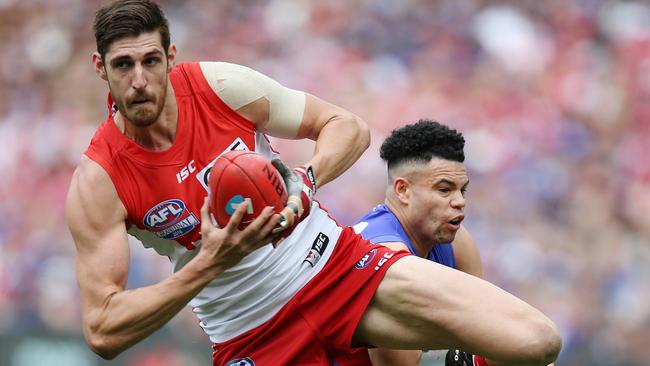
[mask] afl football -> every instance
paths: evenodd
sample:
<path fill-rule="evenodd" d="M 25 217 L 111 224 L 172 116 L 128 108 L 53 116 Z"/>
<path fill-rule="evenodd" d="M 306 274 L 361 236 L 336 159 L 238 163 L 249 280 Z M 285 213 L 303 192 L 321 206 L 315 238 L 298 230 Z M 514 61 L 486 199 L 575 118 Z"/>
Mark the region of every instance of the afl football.
<path fill-rule="evenodd" d="M 224 154 L 217 159 L 210 173 L 209 181 L 210 195 L 210 209 L 219 226 L 224 228 L 237 207 L 243 202 L 247 201 L 247 210 L 238 228 L 243 229 L 255 219 L 266 206 L 272 206 L 275 212 L 279 212 L 285 207 L 287 200 L 287 192 L 281 175 L 268 159 L 253 151 L 243 150 L 234 150 Z"/>

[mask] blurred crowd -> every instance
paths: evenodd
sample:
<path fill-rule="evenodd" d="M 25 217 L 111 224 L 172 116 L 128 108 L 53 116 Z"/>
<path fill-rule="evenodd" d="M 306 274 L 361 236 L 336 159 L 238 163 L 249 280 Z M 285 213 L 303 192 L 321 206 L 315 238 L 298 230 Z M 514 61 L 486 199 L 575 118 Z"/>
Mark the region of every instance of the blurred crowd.
<path fill-rule="evenodd" d="M 483 257 L 486 278 L 540 308 L 559 325 L 565 342 L 559 365 L 650 365 L 650 89 L 650 4 L 640 1 L 570 0 L 535 1 L 426 0 L 317 0 L 160 1 L 170 21 L 172 40 L 178 45 L 180 61 L 217 60 L 243 64 L 263 72 L 292 88 L 304 90 L 340 105 L 363 117 L 372 127 L 372 145 L 357 164 L 337 180 L 320 190 L 317 197 L 344 224 L 350 224 L 383 198 L 387 174 L 377 152 L 384 137 L 396 127 L 425 118 L 437 120 L 464 132 L 470 182 L 465 224 L 477 241 Z M 89 57 L 95 49 L 91 23 L 100 1 L 68 0 L 0 0 L 0 218 L 0 308 L 0 339 L 42 334 L 57 337 L 80 337 L 80 313 L 74 269 L 74 245 L 65 225 L 64 204 L 71 173 L 99 123 L 105 119 L 107 87 L 94 73 Z M 121 361 L 133 365 L 191 365 L 192 356 L 185 345 L 199 342 L 208 358 L 210 351 L 192 314 L 183 313 L 167 329 L 166 345 Z M 170 272 L 169 263 L 133 242 L 130 287 L 151 284 Z M 313 143 L 272 140 L 288 162 L 298 164 L 311 154 Z"/>

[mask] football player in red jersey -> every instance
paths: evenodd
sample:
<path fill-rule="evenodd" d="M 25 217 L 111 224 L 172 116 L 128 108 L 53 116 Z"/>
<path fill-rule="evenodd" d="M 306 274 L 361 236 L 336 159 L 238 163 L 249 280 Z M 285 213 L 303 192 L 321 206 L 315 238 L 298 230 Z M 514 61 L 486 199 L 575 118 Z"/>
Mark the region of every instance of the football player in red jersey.
<path fill-rule="evenodd" d="M 316 189 L 334 179 L 355 162 L 369 144 L 369 128 L 358 116 L 306 93 L 292 90 L 247 67 L 219 62 L 200 62 L 175 65 L 176 47 L 171 43 L 167 21 L 158 5 L 148 0 L 119 0 L 105 6 L 96 13 L 94 26 L 97 49 L 92 58 L 96 72 L 109 86 L 109 115 L 97 131 L 72 178 L 67 201 L 66 217 L 77 249 L 77 271 L 82 305 L 84 334 L 91 349 L 109 360 L 157 330 L 189 303 L 214 345 L 214 365 L 328 365 L 332 354 L 361 345 L 408 349 L 462 348 L 508 364 L 546 365 L 558 355 L 561 341 L 555 325 L 536 309 L 489 283 L 409 254 L 366 242 L 349 227 L 340 226 L 312 196 Z M 206 183 L 215 160 L 226 151 L 248 148 L 269 158 L 282 172 L 292 199 L 281 216 L 268 209 L 243 230 L 236 229 L 247 207 L 241 203 L 225 228 L 215 227 L 208 214 Z M 129 267 L 128 233 L 138 238 L 146 246 L 171 259 L 174 274 L 157 284 L 135 289 L 125 288 Z M 264 135 L 317 141 L 314 153 L 303 169 L 286 169 Z M 289 232 L 276 248 L 270 243 Z"/>

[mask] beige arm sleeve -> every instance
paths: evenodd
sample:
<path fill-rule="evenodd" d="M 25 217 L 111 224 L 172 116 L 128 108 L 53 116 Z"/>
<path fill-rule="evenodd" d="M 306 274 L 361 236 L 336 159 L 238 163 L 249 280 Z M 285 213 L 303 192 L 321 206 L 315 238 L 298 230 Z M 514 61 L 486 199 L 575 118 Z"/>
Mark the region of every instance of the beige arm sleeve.
<path fill-rule="evenodd" d="M 223 62 L 201 62 L 200 66 L 207 81 L 218 96 L 234 111 L 264 97 L 268 101 L 269 109 L 269 121 L 263 126 L 257 126 L 262 130 L 278 137 L 292 138 L 296 136 L 303 118 L 306 98 L 304 92 L 291 89 L 283 86 L 279 83 L 265 75 L 245 66 Z"/>

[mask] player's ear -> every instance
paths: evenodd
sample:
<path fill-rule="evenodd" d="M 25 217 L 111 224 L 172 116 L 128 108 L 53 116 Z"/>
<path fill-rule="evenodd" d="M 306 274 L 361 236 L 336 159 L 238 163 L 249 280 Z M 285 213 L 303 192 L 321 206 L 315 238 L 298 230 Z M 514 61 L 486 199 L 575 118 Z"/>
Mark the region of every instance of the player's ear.
<path fill-rule="evenodd" d="M 410 191 L 410 184 L 406 178 L 402 177 L 398 177 L 393 180 L 392 187 L 393 193 L 400 202 L 404 204 L 408 204 L 410 197 L 411 192 Z"/>
<path fill-rule="evenodd" d="M 167 62 L 168 60 L 167 67 L 167 71 L 170 72 L 174 66 L 175 65 L 176 55 L 176 47 L 174 43 L 171 43 L 168 49 L 167 54 Z"/>
<path fill-rule="evenodd" d="M 98 52 L 93 52 L 92 57 L 92 62 L 95 68 L 95 71 L 98 76 L 104 80 L 107 80 L 105 65 L 101 56 Z"/>

